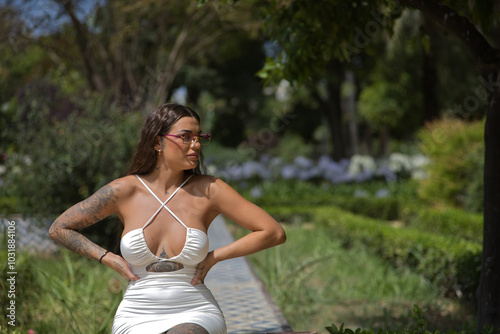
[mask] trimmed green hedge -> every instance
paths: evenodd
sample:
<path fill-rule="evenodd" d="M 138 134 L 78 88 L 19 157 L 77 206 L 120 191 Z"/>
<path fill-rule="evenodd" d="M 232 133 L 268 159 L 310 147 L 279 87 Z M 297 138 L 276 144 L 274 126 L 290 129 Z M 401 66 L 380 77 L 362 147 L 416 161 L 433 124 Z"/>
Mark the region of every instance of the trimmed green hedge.
<path fill-rule="evenodd" d="M 339 239 L 347 247 L 354 244 L 361 244 L 372 250 L 382 258 L 399 267 L 409 266 L 441 289 L 445 294 L 472 297 L 473 293 L 479 282 L 482 247 L 479 243 L 465 240 L 450 234 L 439 235 L 423 231 L 417 228 L 400 226 L 354 214 L 333 206 L 300 206 L 298 207 L 266 207 L 267 211 L 278 220 L 288 222 L 313 222 L 317 224 L 323 224 L 331 227 L 332 238 Z"/>
<path fill-rule="evenodd" d="M 483 218 L 481 214 L 466 212 L 462 210 L 453 208 L 437 209 L 429 208 L 418 205 L 402 203 L 403 201 L 393 197 L 380 198 L 352 197 L 348 197 L 332 196 L 328 203 L 313 204 L 307 203 L 310 206 L 262 206 L 267 210 L 273 211 L 277 220 L 293 222 L 312 221 L 313 214 L 311 212 L 311 208 L 320 207 L 329 205 L 338 207 L 347 211 L 374 219 L 382 220 L 395 221 L 405 226 L 414 228 L 425 232 L 437 234 L 453 236 L 457 238 L 480 243 L 483 237 Z"/>
<path fill-rule="evenodd" d="M 395 197 L 376 198 L 374 197 L 333 197 L 331 200 L 334 205 L 351 212 L 376 219 L 387 220 L 396 220 L 400 219 L 401 213 L 401 206 L 402 208 L 401 200 Z"/>
<path fill-rule="evenodd" d="M 416 195 L 416 184 L 410 181 L 391 185 L 391 196 L 378 198 L 375 194 L 382 189 L 387 189 L 387 183 L 374 181 L 366 184 L 348 184 L 332 186 L 320 185 L 315 185 L 305 182 L 289 182 L 281 180 L 274 183 L 265 183 L 261 185 L 263 195 L 258 198 L 252 198 L 249 189 L 241 190 L 244 195 L 258 205 L 265 207 L 289 207 L 294 209 L 284 215 L 286 216 L 291 214 L 296 221 L 311 220 L 311 215 L 306 212 L 295 212 L 297 204 L 305 207 L 312 206 L 336 206 L 356 214 L 380 220 L 398 221 L 405 225 L 427 232 L 453 236 L 467 240 L 478 242 L 482 242 L 483 219 L 481 214 L 468 212 L 464 210 L 448 207 L 444 209 L 432 208 L 426 205 L 422 205 Z M 357 191 L 366 194 L 366 196 L 354 196 Z"/>
<path fill-rule="evenodd" d="M 435 233 L 453 236 L 474 242 L 481 243 L 483 238 L 483 218 L 482 214 L 472 213 L 453 208 L 440 209 L 416 208 L 409 208 L 402 209 L 401 219 L 409 226 L 431 233 Z"/>
<path fill-rule="evenodd" d="M 483 234 L 483 219 L 482 214 L 467 212 L 463 210 L 449 207 L 442 209 L 429 208 L 421 205 L 415 204 L 393 197 L 380 198 L 354 197 L 346 198 L 332 198 L 332 204 L 348 211 L 375 219 L 386 220 L 400 221 L 403 225 L 412 227 L 426 232 L 452 236 L 463 239 L 475 242 L 482 242 Z"/>

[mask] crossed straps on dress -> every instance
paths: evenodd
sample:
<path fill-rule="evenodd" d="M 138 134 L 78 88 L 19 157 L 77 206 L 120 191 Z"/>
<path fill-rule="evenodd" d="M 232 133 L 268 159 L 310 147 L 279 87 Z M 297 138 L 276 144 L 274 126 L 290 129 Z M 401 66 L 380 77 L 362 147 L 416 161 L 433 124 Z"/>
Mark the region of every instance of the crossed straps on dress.
<path fill-rule="evenodd" d="M 161 204 L 159 208 L 153 215 L 146 223 L 142 228 L 143 229 L 147 227 L 158 214 L 161 210 L 163 208 L 164 208 L 183 226 L 187 229 L 189 228 L 166 206 L 166 205 L 175 194 L 188 182 L 193 175 L 190 175 L 173 193 L 169 196 L 165 202 L 162 202 L 158 197 L 147 185 L 138 175 L 135 175 L 139 180 L 146 188 Z"/>

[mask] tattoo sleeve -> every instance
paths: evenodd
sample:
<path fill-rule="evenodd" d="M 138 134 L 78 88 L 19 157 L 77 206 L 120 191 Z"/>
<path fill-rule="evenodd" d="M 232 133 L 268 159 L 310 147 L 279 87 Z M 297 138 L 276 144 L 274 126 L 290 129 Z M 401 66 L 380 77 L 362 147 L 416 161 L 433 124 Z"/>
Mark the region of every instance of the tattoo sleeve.
<path fill-rule="evenodd" d="M 103 252 L 103 248 L 94 243 L 79 232 L 79 229 L 92 225 L 112 213 L 110 209 L 110 204 L 115 203 L 118 198 L 113 187 L 108 184 L 100 189 L 87 199 L 75 205 L 69 209 L 54 221 L 49 231 L 49 236 L 54 240 L 65 247 L 79 254 L 98 261 Z"/>

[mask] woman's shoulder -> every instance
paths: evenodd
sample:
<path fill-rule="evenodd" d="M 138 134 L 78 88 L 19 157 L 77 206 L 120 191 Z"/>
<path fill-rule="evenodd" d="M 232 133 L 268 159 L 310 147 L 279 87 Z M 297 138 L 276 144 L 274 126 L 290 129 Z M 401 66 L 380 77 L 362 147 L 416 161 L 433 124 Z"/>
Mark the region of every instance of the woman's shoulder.
<path fill-rule="evenodd" d="M 198 174 L 200 175 L 193 175 L 191 179 L 192 180 L 191 182 L 196 184 L 198 186 L 205 188 L 211 188 L 218 187 L 222 185 L 227 185 L 224 181 L 219 178 L 215 176 L 202 174 Z"/>
<path fill-rule="evenodd" d="M 230 192 L 234 192 L 234 190 L 231 186 L 221 179 L 215 176 L 209 175 L 196 175 L 192 177 L 192 182 L 196 185 L 195 187 L 201 192 L 213 197 L 221 193 L 229 191 Z"/>
<path fill-rule="evenodd" d="M 116 193 L 126 197 L 131 195 L 136 191 L 137 187 L 137 178 L 133 175 L 129 175 L 122 177 L 114 180 L 109 183 L 109 187 L 110 185 Z"/>

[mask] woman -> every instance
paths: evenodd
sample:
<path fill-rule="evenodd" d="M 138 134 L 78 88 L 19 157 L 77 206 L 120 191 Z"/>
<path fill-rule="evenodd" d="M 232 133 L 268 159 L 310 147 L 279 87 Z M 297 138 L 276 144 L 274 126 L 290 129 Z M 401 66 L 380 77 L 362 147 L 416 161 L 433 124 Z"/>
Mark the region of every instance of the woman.
<path fill-rule="evenodd" d="M 280 225 L 264 211 L 245 199 L 223 181 L 200 173 L 201 145 L 210 140 L 210 135 L 201 133 L 199 116 L 192 109 L 176 104 L 166 104 L 156 108 L 147 118 L 127 175 L 104 186 L 87 199 L 73 206 L 54 221 L 49 232 L 51 238 L 74 252 L 103 263 L 117 272 L 130 282 L 115 316 L 112 333 L 188 333 L 213 334 L 226 332 L 224 317 L 215 299 L 203 283 L 207 273 L 217 262 L 250 254 L 283 243 L 286 237 Z M 120 245 L 122 257 L 98 246 L 77 231 L 97 222 L 114 213 L 124 225 Z M 212 220 L 220 214 L 253 232 L 230 244 L 209 252 L 207 231 Z"/>

